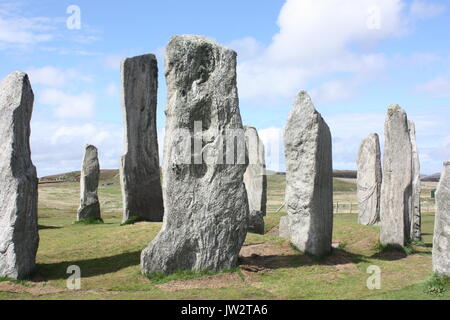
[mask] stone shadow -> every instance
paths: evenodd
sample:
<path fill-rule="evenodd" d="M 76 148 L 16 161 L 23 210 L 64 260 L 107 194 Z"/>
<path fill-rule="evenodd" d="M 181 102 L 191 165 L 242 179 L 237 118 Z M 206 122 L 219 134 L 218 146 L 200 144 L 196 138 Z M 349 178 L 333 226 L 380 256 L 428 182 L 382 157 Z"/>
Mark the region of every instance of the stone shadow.
<path fill-rule="evenodd" d="M 66 279 L 71 275 L 67 273 L 67 268 L 73 264 L 81 268 L 81 277 L 86 278 L 116 272 L 122 269 L 140 264 L 140 258 L 141 250 L 138 251 L 122 253 L 117 255 L 92 259 L 80 260 L 64 261 L 55 263 L 43 264 L 37 264 L 37 274 L 45 280 L 55 280 Z"/>
<path fill-rule="evenodd" d="M 332 266 L 348 264 L 354 264 L 367 261 L 366 257 L 360 255 L 347 252 L 343 250 L 334 248 L 331 255 L 321 258 L 317 258 L 310 255 L 301 253 L 285 255 L 252 255 L 248 257 L 240 256 L 238 261 L 240 266 L 255 266 L 259 268 L 266 269 L 293 268 L 304 266 L 311 266 L 315 265 L 328 266 Z"/>
<path fill-rule="evenodd" d="M 63 227 L 53 226 L 48 226 L 42 225 L 38 225 L 38 229 L 41 230 L 47 230 L 56 229 L 60 229 Z"/>

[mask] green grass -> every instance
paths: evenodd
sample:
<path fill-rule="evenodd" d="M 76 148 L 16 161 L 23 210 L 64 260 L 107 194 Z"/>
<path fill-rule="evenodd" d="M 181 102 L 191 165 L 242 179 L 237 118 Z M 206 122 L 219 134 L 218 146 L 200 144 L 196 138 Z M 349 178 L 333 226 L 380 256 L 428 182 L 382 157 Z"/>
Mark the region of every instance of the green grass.
<path fill-rule="evenodd" d="M 75 221 L 74 224 L 85 225 L 102 224 L 104 223 L 103 219 L 93 218 L 89 218 L 85 219 L 82 219 L 78 221 Z"/>
<path fill-rule="evenodd" d="M 285 209 L 275 212 L 284 201 L 284 176 L 270 176 L 268 180 L 268 208 L 264 235 L 248 233 L 243 249 L 256 255 L 240 259 L 240 264 L 260 267 L 262 272 L 249 272 L 239 268 L 220 273 L 179 271 L 171 275 L 154 274 L 148 278 L 142 275 L 140 269 L 140 253 L 160 231 L 161 223 L 145 222 L 121 226 L 122 212 L 119 184 L 99 187 L 99 195 L 104 223 L 88 225 L 73 223 L 79 203 L 79 183 L 68 183 L 39 185 L 39 214 L 40 244 L 37 256 L 37 274 L 46 281 L 38 283 L 26 281 L 14 282 L 15 292 L 8 291 L 8 279 L 0 279 L 0 299 L 235 299 L 239 300 L 290 299 L 450 299 L 448 282 L 431 276 L 431 249 L 434 214 L 423 214 L 423 242 L 410 244 L 411 252 L 385 250 L 378 245 L 379 228 L 357 225 L 357 214 L 334 214 L 333 241 L 340 243 L 330 256 L 317 260 L 292 248 L 289 242 L 277 236 L 279 219 L 286 214 Z M 71 291 L 66 288 L 67 268 L 75 264 L 81 268 L 81 291 Z M 382 285 L 380 290 L 369 290 L 366 285 L 368 276 L 367 267 L 375 265 L 381 269 Z M 334 191 L 342 196 L 354 196 L 355 185 L 350 182 L 335 180 Z M 44 290 L 37 295 L 34 290 Z"/>

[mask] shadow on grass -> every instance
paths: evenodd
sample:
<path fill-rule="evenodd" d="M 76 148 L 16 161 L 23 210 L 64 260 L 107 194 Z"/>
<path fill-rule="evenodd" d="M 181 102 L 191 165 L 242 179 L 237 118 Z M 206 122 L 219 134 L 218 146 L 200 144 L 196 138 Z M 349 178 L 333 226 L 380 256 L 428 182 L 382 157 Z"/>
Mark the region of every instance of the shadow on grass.
<path fill-rule="evenodd" d="M 367 260 L 364 256 L 347 252 L 343 250 L 334 248 L 331 255 L 319 259 L 309 255 L 300 253 L 291 255 L 269 255 L 265 256 L 253 255 L 250 257 L 239 257 L 239 265 L 250 265 L 268 269 L 291 268 L 295 268 L 303 266 L 323 265 L 327 265 L 331 266 L 363 262 L 367 262 Z"/>
<path fill-rule="evenodd" d="M 63 227 L 54 226 L 50 226 L 38 225 L 38 229 L 41 230 L 47 230 L 56 229 L 60 229 Z"/>
<path fill-rule="evenodd" d="M 123 253 L 113 256 L 104 257 L 92 259 L 68 261 L 46 264 L 38 264 L 37 268 L 38 274 L 47 280 L 55 280 L 66 279 L 71 275 L 67 273 L 67 268 L 73 264 L 81 268 L 81 277 L 84 278 L 113 273 L 125 268 L 132 266 L 139 265 L 141 251 L 136 251 L 134 252 L 129 252 Z"/>

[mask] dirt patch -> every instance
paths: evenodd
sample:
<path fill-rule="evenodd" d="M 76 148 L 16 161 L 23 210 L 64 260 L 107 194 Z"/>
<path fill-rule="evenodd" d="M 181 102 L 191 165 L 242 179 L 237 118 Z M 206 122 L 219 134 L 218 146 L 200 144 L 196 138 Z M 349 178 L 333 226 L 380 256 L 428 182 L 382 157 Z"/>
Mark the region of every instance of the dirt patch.
<path fill-rule="evenodd" d="M 28 293 L 34 296 L 38 296 L 63 292 L 66 290 L 54 288 L 48 285 L 40 284 L 27 286 L 7 281 L 5 282 L 0 282 L 0 291 L 12 293 Z"/>
<path fill-rule="evenodd" d="M 238 274 L 232 273 L 225 274 L 220 274 L 197 279 L 187 280 L 178 280 L 159 285 L 156 286 L 163 291 L 172 292 L 181 290 L 200 289 L 213 289 L 226 288 L 232 286 L 238 286 L 243 284 L 243 280 L 239 276 Z"/>

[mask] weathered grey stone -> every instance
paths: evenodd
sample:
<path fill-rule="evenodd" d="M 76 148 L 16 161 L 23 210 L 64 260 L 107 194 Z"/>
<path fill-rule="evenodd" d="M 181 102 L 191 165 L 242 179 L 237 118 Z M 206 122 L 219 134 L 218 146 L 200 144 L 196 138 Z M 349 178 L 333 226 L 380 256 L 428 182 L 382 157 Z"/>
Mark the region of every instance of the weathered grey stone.
<path fill-rule="evenodd" d="M 436 210 L 432 253 L 433 267 L 433 271 L 444 276 L 450 276 L 450 160 L 444 163 L 444 169 L 441 175 L 440 181 L 437 188 L 436 195 Z"/>
<path fill-rule="evenodd" d="M 164 213 L 160 175 L 156 120 L 157 94 L 157 80 L 158 74 L 156 57 L 152 54 L 125 59 L 121 65 L 122 81 L 122 107 L 125 121 L 125 153 L 122 157 L 120 171 L 123 201 L 123 223 L 131 218 L 156 222 L 161 221 Z"/>
<path fill-rule="evenodd" d="M 302 91 L 297 97 L 288 119 L 284 134 L 286 165 L 286 204 L 289 220 L 291 242 L 300 250 L 318 256 L 322 256 L 331 252 L 333 221 L 332 164 L 332 144 L 330 130 L 320 114 L 315 109 L 311 99 L 306 92 Z"/>
<path fill-rule="evenodd" d="M 408 123 L 411 144 L 412 146 L 412 198 L 411 223 L 411 240 L 421 241 L 421 218 L 420 195 L 421 191 L 420 168 L 420 164 L 418 151 L 417 147 L 415 126 L 414 122 L 410 120 Z"/>
<path fill-rule="evenodd" d="M 363 225 L 378 225 L 380 218 L 380 202 L 382 175 L 381 160 L 381 155 L 379 137 L 377 134 L 371 134 L 363 140 L 359 149 L 357 163 L 357 194 L 359 209 L 358 222 Z"/>
<path fill-rule="evenodd" d="M 249 204 L 250 215 L 249 218 L 249 226 L 248 231 L 253 233 L 264 234 L 264 217 L 266 214 L 267 190 L 267 177 L 265 173 L 265 154 L 263 142 L 259 138 L 256 128 L 248 126 L 245 126 L 246 145 L 248 152 L 249 165 L 244 175 L 244 183 L 246 188 Z"/>
<path fill-rule="evenodd" d="M 247 164 L 245 157 L 245 137 L 240 115 L 236 79 L 236 53 L 207 38 L 197 36 L 186 35 L 172 37 L 166 49 L 165 67 L 168 96 L 166 111 L 166 132 L 165 137 L 163 175 L 165 212 L 163 226 L 159 234 L 141 254 L 141 268 L 144 275 L 158 272 L 169 273 L 179 270 L 207 270 L 218 271 L 236 266 L 239 252 L 246 236 L 248 224 L 248 202 L 243 177 Z M 244 157 L 231 163 L 223 159 L 224 153 L 234 159 L 236 154 L 228 144 L 234 142 L 237 133 Z M 191 138 L 194 143 L 194 155 L 191 154 Z M 198 133 L 195 128 L 199 123 L 202 130 Z M 200 150 L 195 149 L 200 136 Z M 186 154 L 188 159 L 193 161 L 186 162 Z"/>
<path fill-rule="evenodd" d="M 14 279 L 24 279 L 35 271 L 35 260 L 39 242 L 37 207 L 38 195 L 36 170 L 32 162 L 29 139 L 30 135 L 30 122 L 32 114 L 34 95 L 27 75 L 22 72 L 14 72 L 6 77 L 0 84 L 0 150 L 0 209 L 0 277 L 8 277 Z"/>
<path fill-rule="evenodd" d="M 77 213 L 77 221 L 91 219 L 101 220 L 100 207 L 97 192 L 100 174 L 100 168 L 98 158 L 98 152 L 96 147 L 92 145 L 86 145 L 85 153 L 82 165 L 80 180 L 80 206 Z"/>
<path fill-rule="evenodd" d="M 382 188 L 381 195 L 380 217 L 381 223 L 380 241 L 382 245 L 405 246 L 410 239 L 411 221 L 410 223 L 412 199 L 412 147 L 409 134 L 407 117 L 406 112 L 397 105 L 391 105 L 388 110 L 385 125 L 385 144 Z"/>
<path fill-rule="evenodd" d="M 279 235 L 281 238 L 290 239 L 290 229 L 289 218 L 288 216 L 284 216 L 280 218 L 279 229 Z"/>

